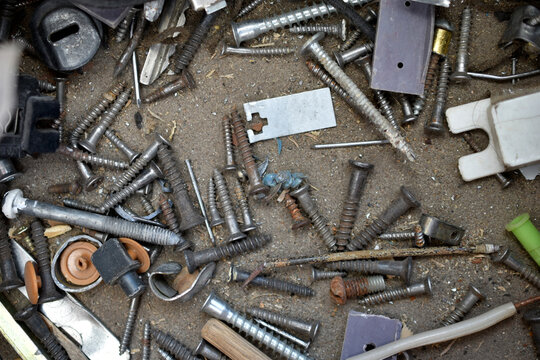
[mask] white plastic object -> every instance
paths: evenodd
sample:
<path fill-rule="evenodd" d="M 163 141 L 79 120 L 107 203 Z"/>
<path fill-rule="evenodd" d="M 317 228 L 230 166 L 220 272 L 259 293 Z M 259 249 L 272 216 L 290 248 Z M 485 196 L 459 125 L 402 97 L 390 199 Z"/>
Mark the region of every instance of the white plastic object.
<path fill-rule="evenodd" d="M 477 129 L 485 130 L 489 138 L 489 144 L 483 151 L 462 157 L 458 161 L 459 170 L 464 181 L 470 181 L 502 172 L 540 163 L 540 116 L 540 92 L 494 103 L 490 98 L 447 109 L 446 113 L 448 125 L 451 132 L 455 134 Z"/>

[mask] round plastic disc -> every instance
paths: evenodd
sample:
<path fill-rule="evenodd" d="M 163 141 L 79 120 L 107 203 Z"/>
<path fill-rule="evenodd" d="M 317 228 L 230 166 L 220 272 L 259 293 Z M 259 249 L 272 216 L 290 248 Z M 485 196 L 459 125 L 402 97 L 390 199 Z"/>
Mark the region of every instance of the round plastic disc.
<path fill-rule="evenodd" d="M 83 286 L 91 284 L 97 280 L 100 276 L 97 270 L 92 263 L 91 258 L 92 254 L 98 249 L 94 245 L 84 241 L 78 241 L 72 243 L 63 250 L 59 260 L 60 262 L 60 269 L 62 274 L 66 280 L 73 284 Z"/>
<path fill-rule="evenodd" d="M 31 261 L 27 261 L 25 265 L 24 274 L 24 281 L 29 300 L 33 304 L 37 304 L 39 296 L 39 289 L 41 286 L 41 278 L 37 274 L 36 269 L 36 265 Z"/>
<path fill-rule="evenodd" d="M 141 264 L 137 271 L 139 273 L 144 273 L 149 269 L 150 265 L 150 258 L 147 251 L 144 248 L 144 247 L 134 240 L 129 238 L 119 238 L 119 241 L 125 246 L 126 250 L 131 258 L 137 261 Z"/>

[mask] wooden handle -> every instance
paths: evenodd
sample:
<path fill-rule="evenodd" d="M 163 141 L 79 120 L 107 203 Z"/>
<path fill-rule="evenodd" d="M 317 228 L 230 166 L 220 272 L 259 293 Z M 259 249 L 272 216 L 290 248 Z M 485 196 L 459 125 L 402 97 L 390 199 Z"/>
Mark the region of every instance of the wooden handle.
<path fill-rule="evenodd" d="M 224 323 L 216 319 L 209 319 L 200 332 L 203 338 L 226 355 L 232 360 L 272 360 L 264 354 L 252 344 Z"/>

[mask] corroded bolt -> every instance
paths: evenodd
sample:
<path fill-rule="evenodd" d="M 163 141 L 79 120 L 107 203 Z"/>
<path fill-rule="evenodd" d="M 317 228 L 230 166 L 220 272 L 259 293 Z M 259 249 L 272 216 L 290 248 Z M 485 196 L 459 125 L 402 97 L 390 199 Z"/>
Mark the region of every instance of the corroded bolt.
<path fill-rule="evenodd" d="M 313 282 L 316 281 L 322 280 L 331 279 L 335 277 L 343 277 L 347 276 L 347 272 L 337 271 L 331 271 L 321 270 L 314 267 L 311 267 L 311 278 Z"/>
<path fill-rule="evenodd" d="M 358 303 L 365 306 L 376 305 L 400 299 L 422 295 L 427 294 L 425 295 L 432 296 L 432 289 L 430 277 L 428 276 L 421 282 L 415 283 L 410 285 L 406 287 L 387 290 L 376 294 L 372 294 L 365 297 L 359 300 Z"/>
<path fill-rule="evenodd" d="M 179 223 L 173 208 L 172 207 L 168 198 L 163 194 L 161 194 L 159 199 L 161 211 L 162 211 L 163 217 L 168 228 L 175 233 L 180 234 L 180 230 Z"/>
<path fill-rule="evenodd" d="M 215 183 L 217 192 L 220 202 L 222 205 L 222 210 L 224 214 L 226 226 L 230 234 L 226 242 L 231 242 L 239 240 L 245 238 L 246 234 L 241 231 L 237 221 L 235 212 L 233 208 L 226 182 L 224 178 L 220 172 L 216 169 L 214 169 L 213 176 Z"/>
<path fill-rule="evenodd" d="M 2 216 L 0 219 L 0 273 L 2 277 L 2 282 L 0 282 L 0 292 L 2 292 L 20 287 L 24 285 L 22 281 L 18 276 L 13 258 L 10 240 L 8 236 L 8 230 L 4 219 Z"/>
<path fill-rule="evenodd" d="M 246 313 L 255 318 L 262 319 L 283 328 L 286 328 L 310 340 L 314 340 L 318 332 L 320 325 L 320 321 L 308 321 L 284 315 L 284 314 L 256 307 L 246 308 Z"/>
<path fill-rule="evenodd" d="M 103 182 L 104 178 L 103 176 L 95 175 L 91 170 L 89 166 L 80 161 L 77 161 L 76 164 L 82 179 L 83 186 L 85 191 L 93 191 Z"/>
<path fill-rule="evenodd" d="M 199 342 L 199 343 L 194 352 L 195 355 L 199 355 L 203 357 L 208 360 L 226 360 L 229 358 L 223 354 L 217 349 L 209 343 L 203 339 Z"/>
<path fill-rule="evenodd" d="M 304 296 L 314 296 L 315 294 L 314 290 L 308 287 L 298 284 L 292 283 L 281 279 L 258 276 L 250 281 L 251 284 L 269 289 L 273 289 L 291 294 L 294 294 Z M 243 282 L 247 280 L 250 276 L 250 272 L 242 270 L 231 264 L 229 271 L 229 276 L 228 281 Z"/>
<path fill-rule="evenodd" d="M 234 191 L 242 216 L 243 222 L 240 228 L 242 232 L 249 232 L 257 229 L 257 226 L 253 219 L 249 208 L 248 199 L 247 199 L 241 184 L 237 177 L 235 177 Z"/>
<path fill-rule="evenodd" d="M 371 164 L 359 162 L 360 161 L 349 160 L 349 163 L 352 169 L 349 182 L 347 196 L 344 202 L 340 218 L 339 227 L 335 236 L 336 240 L 337 250 L 340 251 L 345 249 L 350 239 L 352 230 L 357 217 L 359 202 L 364 189 L 367 178 L 371 170 L 374 166 Z"/>
<path fill-rule="evenodd" d="M 47 191 L 50 193 L 55 194 L 60 194 L 69 193 L 73 195 L 77 195 L 81 193 L 82 189 L 81 185 L 77 181 L 73 181 L 68 183 L 63 183 L 51 185 L 49 186 Z"/>
<path fill-rule="evenodd" d="M 327 226 L 327 221 L 319 212 L 315 203 L 313 199 L 309 193 L 309 184 L 304 184 L 298 189 L 290 193 L 290 195 L 297 199 L 299 203 L 303 210 L 307 213 L 311 220 L 315 228 L 323 239 L 328 249 L 332 251 L 336 250 L 336 241 L 328 225 Z"/>
<path fill-rule="evenodd" d="M 376 237 L 381 234 L 402 215 L 408 210 L 412 208 L 419 207 L 420 203 L 414 196 L 405 186 L 401 186 L 400 191 L 400 197 L 395 200 L 390 204 L 382 215 L 377 219 L 376 219 L 359 234 L 356 238 L 352 239 L 347 248 L 348 250 L 352 251 L 358 249 L 366 249 Z"/>
<path fill-rule="evenodd" d="M 175 339 L 170 335 L 157 329 L 153 328 L 151 330 L 152 337 L 157 344 L 162 347 L 167 351 L 171 353 L 175 358 L 182 360 L 199 360 L 198 357 L 193 355 L 192 351 Z"/>
<path fill-rule="evenodd" d="M 234 156 L 233 144 L 232 140 L 232 136 L 231 119 L 229 115 L 225 115 L 222 120 L 222 131 L 223 133 L 225 146 L 226 164 L 223 169 L 223 171 L 236 171 L 237 168 Z"/>
<path fill-rule="evenodd" d="M 441 321 L 441 325 L 446 326 L 453 324 L 462 320 L 464 317 L 472 308 L 476 303 L 484 298 L 484 296 L 479 289 L 472 285 L 469 285 L 469 290 L 460 302 L 456 305 L 454 310 L 446 317 Z"/>
<path fill-rule="evenodd" d="M 420 248 L 425 246 L 426 244 L 423 230 L 421 225 L 417 224 L 414 229 L 414 234 L 415 246 Z"/>
<path fill-rule="evenodd" d="M 383 276 L 372 276 L 359 278 L 357 279 L 344 281 L 342 277 L 334 277 L 330 284 L 330 295 L 333 301 L 338 304 L 343 305 L 350 299 L 354 299 L 367 294 L 385 290 L 386 284 Z"/>
<path fill-rule="evenodd" d="M 225 220 L 221 216 L 218 210 L 216 200 L 216 191 L 214 181 L 212 177 L 209 179 L 208 192 L 208 206 L 210 218 L 210 226 L 213 227 L 223 224 Z"/>
<path fill-rule="evenodd" d="M 310 25 L 294 26 L 289 29 L 290 33 L 303 34 L 311 34 L 321 32 L 338 37 L 345 42 L 347 33 L 346 22 L 344 18 L 340 23 L 336 24 L 314 24 Z"/>
<path fill-rule="evenodd" d="M 291 197 L 287 192 L 284 198 L 284 205 L 289 212 L 293 220 L 293 224 L 291 227 L 292 230 L 296 230 L 307 226 L 310 224 L 310 220 L 304 217 L 304 216 L 301 212 L 295 199 Z"/>
<path fill-rule="evenodd" d="M 330 262 L 325 265 L 328 269 L 335 270 L 356 272 L 366 274 L 377 274 L 384 275 L 399 276 L 406 284 L 410 284 L 412 273 L 412 258 L 410 257 L 401 261 L 385 260 L 356 260 L 346 261 Z"/>
<path fill-rule="evenodd" d="M 469 6 L 466 6 L 462 13 L 462 16 L 460 30 L 460 34 L 457 57 L 456 60 L 455 71 L 451 75 L 449 80 L 457 82 L 462 82 L 470 80 L 472 78 L 467 74 L 468 60 L 468 45 L 470 33 L 471 23 L 471 10 Z"/>
<path fill-rule="evenodd" d="M 522 263 L 513 256 L 508 248 L 503 248 L 496 253 L 491 255 L 491 259 L 495 262 L 501 262 L 506 265 L 513 270 L 517 272 L 524 278 L 536 287 L 540 289 L 540 276 L 535 269 L 526 265 Z"/>
<path fill-rule="evenodd" d="M 64 295 L 57 290 L 51 274 L 50 254 L 48 241 L 44 234 L 44 229 L 42 223 L 38 220 L 34 220 L 31 224 L 31 235 L 35 248 L 35 252 L 39 273 L 41 280 L 41 285 L 38 303 L 41 304 L 61 299 Z"/>
<path fill-rule="evenodd" d="M 234 110 L 232 114 L 232 126 L 237 142 L 237 148 L 239 153 L 242 158 L 249 180 L 250 184 L 248 191 L 250 195 L 255 196 L 261 194 L 266 195 L 269 190 L 267 186 L 263 184 L 262 180 L 255 162 L 245 128 L 240 115 L 237 110 Z"/>
<path fill-rule="evenodd" d="M 191 274 L 199 267 L 208 263 L 220 260 L 221 259 L 234 256 L 252 251 L 260 248 L 267 244 L 272 238 L 268 235 L 255 235 L 253 236 L 249 236 L 245 239 L 206 249 L 194 252 L 190 250 L 186 250 L 184 253 L 187 268 Z"/>
<path fill-rule="evenodd" d="M 181 90 L 186 88 L 190 89 L 194 89 L 196 86 L 195 80 L 189 71 L 184 70 L 178 78 L 169 83 L 164 86 L 159 88 L 142 99 L 142 103 L 151 103 L 164 98 Z"/>

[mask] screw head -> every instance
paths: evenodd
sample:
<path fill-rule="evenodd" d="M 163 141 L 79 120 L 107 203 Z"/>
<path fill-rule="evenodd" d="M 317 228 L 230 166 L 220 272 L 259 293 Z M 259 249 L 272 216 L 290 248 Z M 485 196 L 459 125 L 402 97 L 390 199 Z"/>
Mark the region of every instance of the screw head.
<path fill-rule="evenodd" d="M 234 39 L 237 47 L 240 46 L 240 45 L 242 41 L 240 37 L 240 35 L 238 31 L 238 23 L 234 22 L 231 22 L 231 26 Z"/>
<path fill-rule="evenodd" d="M 346 290 L 345 286 L 344 281 L 341 277 L 335 277 L 331 280 L 330 287 L 330 295 L 333 301 L 338 304 L 340 305 L 344 305 L 346 303 L 347 299 Z"/>
<path fill-rule="evenodd" d="M 400 275 L 401 278 L 405 281 L 407 285 L 410 285 L 412 276 L 413 269 L 412 265 L 413 267 L 412 257 L 408 257 L 407 259 L 403 260 L 403 269 Z"/>
<path fill-rule="evenodd" d="M 493 254 L 491 254 L 491 257 L 492 261 L 497 262 L 502 262 L 510 256 L 510 253 L 508 248 L 503 248 Z"/>
<path fill-rule="evenodd" d="M 151 162 L 150 166 L 149 164 L 149 169 L 151 170 L 151 174 L 155 174 L 157 177 L 158 178 L 164 178 L 164 175 L 161 169 L 160 168 L 155 162 Z"/>
<path fill-rule="evenodd" d="M 84 184 L 84 187 L 85 191 L 89 192 L 94 190 L 103 182 L 104 178 L 104 177 L 96 175 L 93 175 L 87 179 L 86 180 Z"/>
<path fill-rule="evenodd" d="M 340 36 L 341 40 L 344 41 L 346 40 L 347 29 L 346 26 L 346 20 L 342 18 L 341 27 L 340 31 L 341 29 Z"/>
<path fill-rule="evenodd" d="M 355 160 L 349 160 L 349 164 L 353 166 L 358 169 L 363 170 L 368 170 L 368 171 L 374 168 L 374 165 L 372 164 L 362 162 Z"/>
<path fill-rule="evenodd" d="M 250 186 L 248 191 L 249 195 L 254 196 L 260 194 L 266 195 L 269 191 L 268 187 L 261 183 L 254 186 Z"/>
<path fill-rule="evenodd" d="M 432 296 L 432 285 L 430 276 L 427 276 L 424 281 L 425 290 L 425 294 L 429 296 Z"/>
<path fill-rule="evenodd" d="M 469 290 L 480 300 L 484 299 L 485 297 L 478 288 L 470 284 L 469 286 Z"/>
<path fill-rule="evenodd" d="M 410 115 L 405 117 L 402 121 L 402 125 L 404 125 L 415 122 L 417 119 L 417 118 L 414 114 L 410 114 Z"/>
<path fill-rule="evenodd" d="M 220 225 L 224 223 L 224 219 L 222 218 L 218 218 L 220 219 L 213 219 L 210 223 L 210 227 L 212 227 L 212 228 L 216 226 Z"/>
<path fill-rule="evenodd" d="M 325 34 L 322 32 L 318 32 L 320 33 L 317 33 L 305 42 L 303 46 L 300 48 L 299 53 L 300 55 L 304 55 L 305 56 L 309 53 L 310 49 L 310 48 L 313 44 L 317 43 L 324 38 Z"/>
<path fill-rule="evenodd" d="M 165 144 L 169 146 L 172 146 L 170 142 L 160 134 L 158 133 L 156 133 L 156 141 L 160 143 Z"/>
<path fill-rule="evenodd" d="M 192 273 L 196 271 L 197 267 L 195 263 L 195 260 L 193 251 L 188 249 L 184 251 L 184 255 L 186 264 L 186 266 L 188 269 L 189 273 Z"/>
<path fill-rule="evenodd" d="M 79 141 L 78 145 L 86 150 L 91 153 L 95 153 L 96 151 L 96 145 L 89 142 L 89 141 L 85 139 L 81 141 Z"/>
<path fill-rule="evenodd" d="M 257 228 L 257 226 L 253 224 L 249 225 L 241 225 L 240 228 L 243 233 L 244 233 L 256 230 Z"/>
<path fill-rule="evenodd" d="M 226 43 L 223 43 L 222 46 L 220 53 L 221 56 L 225 56 L 226 54 L 226 53 L 228 46 Z"/>
<path fill-rule="evenodd" d="M 471 80 L 471 76 L 469 76 L 467 72 L 456 71 L 452 73 L 449 78 L 452 82 L 460 83 L 465 82 Z"/>
<path fill-rule="evenodd" d="M 22 205 L 25 200 L 22 190 L 18 189 L 14 189 L 5 193 L 2 206 L 2 211 L 8 219 L 15 219 L 18 213 L 19 207 L 18 205 Z"/>
<path fill-rule="evenodd" d="M 403 199 L 412 207 L 419 207 L 421 204 L 415 197 L 410 190 L 405 187 L 406 186 L 401 186 L 401 188 L 400 188 Z"/>
<path fill-rule="evenodd" d="M 228 237 L 227 242 L 233 242 L 247 237 L 247 235 L 242 232 L 239 232 L 232 234 Z"/>
<path fill-rule="evenodd" d="M 297 189 L 289 193 L 292 196 L 296 198 L 300 197 L 300 196 L 305 194 L 308 193 L 309 187 L 309 185 L 308 184 L 304 182 L 304 184 L 300 187 Z"/>
<path fill-rule="evenodd" d="M 438 28 L 443 29 L 450 32 L 453 32 L 454 30 L 453 26 L 451 25 L 447 19 L 443 18 L 438 18 L 435 23 L 435 28 Z"/>
<path fill-rule="evenodd" d="M 443 135 L 445 129 L 444 128 L 443 124 L 442 124 L 436 119 L 432 119 L 424 128 L 425 132 L 426 132 L 433 135 Z"/>

